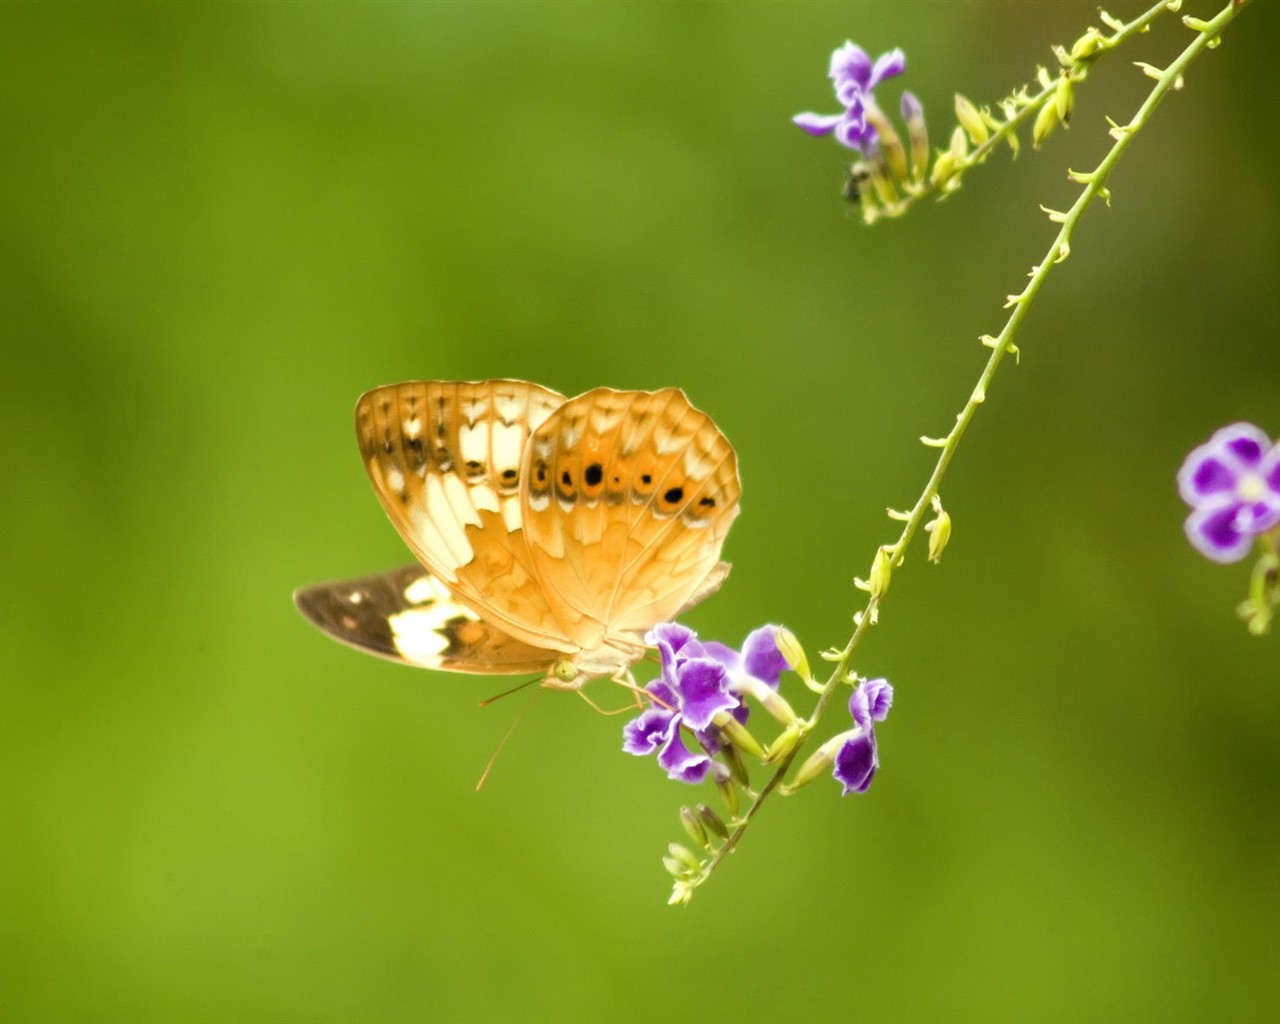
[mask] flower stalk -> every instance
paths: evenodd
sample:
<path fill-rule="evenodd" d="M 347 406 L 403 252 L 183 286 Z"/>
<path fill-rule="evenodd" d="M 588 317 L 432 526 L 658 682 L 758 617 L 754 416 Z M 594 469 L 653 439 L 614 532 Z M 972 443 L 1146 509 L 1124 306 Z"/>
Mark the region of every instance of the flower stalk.
<path fill-rule="evenodd" d="M 1167 94 L 1181 86 L 1186 68 L 1206 49 L 1217 45 L 1221 33 L 1243 7 L 1243 0 L 1234 0 L 1208 22 L 1183 19 L 1196 37 L 1155 79 L 1155 85 L 1128 124 L 1112 126 L 1113 145 L 1093 171 L 1067 175 L 1083 188 L 1068 211 L 1049 214 L 1059 229 L 1041 261 L 1032 268 L 1027 286 L 1005 301 L 1009 314 L 999 334 L 980 339 L 990 353 L 976 383 L 950 431 L 943 438 L 922 438 L 924 444 L 937 449 L 937 458 L 925 486 L 910 511 L 891 515 L 903 524 L 896 540 L 878 547 L 864 605 L 853 615 L 854 629 L 844 647 L 823 653 L 831 668 L 811 714 L 798 722 L 788 749 L 779 749 L 775 769 L 739 818 L 735 806 L 728 836 L 695 868 L 681 861 L 671 903 L 686 903 L 734 849 L 766 801 L 780 786 L 784 792 L 820 773 L 827 759 L 835 757 L 833 740 L 806 759 L 791 788 L 784 785 L 786 776 L 840 686 L 850 681 L 850 664 L 865 634 L 878 619 L 879 608 L 887 592 L 889 573 L 902 563 L 909 546 L 932 509 L 939 524 L 942 513 L 938 491 L 960 443 L 1006 356 L 1019 354 L 1013 341 L 1035 298 L 1055 267 L 1069 257 L 1073 235 L 1086 209 L 1099 197 L 1110 202 L 1106 184 L 1112 170 Z M 1058 52 L 1068 80 L 1079 81 L 1081 69 L 1146 27 L 1165 10 L 1177 10 L 1178 0 L 1161 1 L 1128 24 L 1101 15 L 1112 32 L 1110 36 L 1092 28 L 1068 51 Z M 1064 96 L 1063 77 L 1051 78 L 1046 74 L 1040 94 L 1026 98 L 1004 123 L 990 124 L 991 136 L 968 155 L 956 158 L 959 169 L 982 161 L 999 142 L 1049 102 L 1059 121 L 1069 114 L 1071 96 Z M 1271 537 L 1272 559 L 1261 562 L 1255 588 L 1268 597 L 1275 591 L 1280 566 Z M 899 202 L 909 204 L 929 189 L 924 185 Z M 934 531 L 950 532 L 949 516 Z"/>

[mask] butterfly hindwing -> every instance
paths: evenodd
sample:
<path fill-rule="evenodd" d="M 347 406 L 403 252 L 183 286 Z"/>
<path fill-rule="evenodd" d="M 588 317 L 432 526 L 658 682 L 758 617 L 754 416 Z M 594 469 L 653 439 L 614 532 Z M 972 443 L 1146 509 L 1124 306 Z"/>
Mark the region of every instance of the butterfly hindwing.
<path fill-rule="evenodd" d="M 461 602 L 476 610 L 486 621 L 533 646 L 570 652 L 574 649 L 549 608 L 522 534 L 522 477 L 527 437 L 566 400 L 562 395 L 531 383 L 511 380 L 475 382 L 410 382 L 377 388 L 363 395 L 356 406 L 356 427 L 362 455 L 375 491 L 389 516 L 417 557 Z"/>
<path fill-rule="evenodd" d="M 379 574 L 302 588 L 294 593 L 295 604 L 307 619 L 324 632 L 342 642 L 393 661 L 431 668 L 482 674 L 521 674 L 546 671 L 561 657 L 558 653 L 539 649 L 514 638 L 481 619 L 474 611 L 454 599 L 442 583 L 417 564 Z"/>
<path fill-rule="evenodd" d="M 531 433 L 526 457 L 522 517 L 531 563 L 554 613 L 572 641 L 587 650 L 600 645 L 606 636 L 635 635 L 671 618 L 695 599 L 712 591 L 728 569 L 718 560 L 723 540 L 738 509 L 740 490 L 733 447 L 707 415 L 694 408 L 681 390 L 670 388 L 654 392 L 621 392 L 601 387 L 564 403 Z"/>

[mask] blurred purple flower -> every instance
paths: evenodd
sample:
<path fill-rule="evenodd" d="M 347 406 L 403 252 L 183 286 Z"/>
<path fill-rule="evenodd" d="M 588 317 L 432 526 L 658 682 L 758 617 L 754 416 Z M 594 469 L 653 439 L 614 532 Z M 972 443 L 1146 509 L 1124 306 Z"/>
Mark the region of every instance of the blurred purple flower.
<path fill-rule="evenodd" d="M 812 136 L 834 134 L 837 141 L 848 148 L 863 151 L 876 140 L 876 130 L 865 121 L 867 105 L 874 102 L 873 91 L 880 82 L 903 72 L 905 68 L 905 53 L 900 49 L 895 49 L 880 56 L 874 63 L 863 49 L 849 41 L 832 53 L 829 76 L 832 80 L 837 100 L 845 109 L 843 113 L 827 115 L 806 112 L 795 116 L 792 121 Z"/>
<path fill-rule="evenodd" d="M 1185 531 L 1193 547 L 1212 560 L 1224 563 L 1239 561 L 1247 554 L 1255 537 L 1280 523 L 1280 444 L 1274 445 L 1263 431 L 1249 423 L 1238 423 L 1219 429 L 1209 441 L 1188 454 L 1177 476 L 1179 492 L 1192 510 L 1185 523 Z"/>

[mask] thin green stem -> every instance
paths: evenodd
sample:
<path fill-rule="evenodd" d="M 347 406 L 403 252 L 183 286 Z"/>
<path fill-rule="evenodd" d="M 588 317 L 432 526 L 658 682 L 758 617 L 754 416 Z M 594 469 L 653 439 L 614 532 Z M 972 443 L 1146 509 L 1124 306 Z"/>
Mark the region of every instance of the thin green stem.
<path fill-rule="evenodd" d="M 887 547 L 890 567 L 899 564 L 928 512 L 960 442 L 1006 355 L 1017 351 L 1013 341 L 1036 295 L 1055 266 L 1065 260 L 1070 251 L 1070 240 L 1085 210 L 1098 196 L 1108 197 L 1104 184 L 1117 162 L 1148 120 L 1152 112 L 1170 91 L 1180 88 L 1186 67 L 1204 50 L 1217 42 L 1220 32 L 1237 16 L 1244 0 L 1235 0 L 1196 32 L 1195 38 L 1159 76 L 1156 84 L 1129 124 L 1111 127 L 1114 144 L 1092 173 L 1069 175 L 1084 187 L 1068 213 L 1050 215 L 1061 227 L 1044 257 L 1032 270 L 1029 284 L 1020 294 L 1009 297 L 1006 307 L 1012 309 L 999 335 L 982 339 L 992 350 L 976 384 L 946 438 L 936 443 L 940 451 L 927 483 L 906 519 L 897 540 Z M 800 740 L 780 763 L 721 847 L 686 884 L 689 891 L 707 879 L 734 848 L 765 801 L 780 786 L 810 732 L 822 716 L 839 686 L 846 680 L 853 655 L 870 626 L 875 624 L 884 592 L 884 588 L 872 592 L 863 608 L 854 617 L 856 626 L 846 645 L 833 657 L 834 665 L 812 713 L 806 723 Z M 1154 7 L 1146 16 L 1154 17 Z"/>
<path fill-rule="evenodd" d="M 1169 0 L 1160 0 L 1134 19 L 1115 28 L 1111 35 L 1097 34 L 1089 51 L 1076 57 L 1066 52 L 1059 57 L 1064 62 L 1060 75 L 1068 75 L 1078 82 L 1083 80 L 1094 63 L 1135 35 L 1146 32 L 1154 20 L 1167 11 L 1176 10 L 1177 2 L 1171 5 Z M 1055 78 L 1033 95 L 1027 97 L 1021 88 L 1015 95 L 1020 105 L 1016 113 L 993 130 L 991 135 L 971 152 L 958 161 L 953 178 L 957 178 L 970 168 L 984 162 L 996 148 L 1036 114 L 1044 103 L 1051 101 L 1058 88 L 1059 78 Z M 921 199 L 938 191 L 941 184 L 925 180 L 908 191 L 893 207 L 894 216 L 902 214 Z"/>

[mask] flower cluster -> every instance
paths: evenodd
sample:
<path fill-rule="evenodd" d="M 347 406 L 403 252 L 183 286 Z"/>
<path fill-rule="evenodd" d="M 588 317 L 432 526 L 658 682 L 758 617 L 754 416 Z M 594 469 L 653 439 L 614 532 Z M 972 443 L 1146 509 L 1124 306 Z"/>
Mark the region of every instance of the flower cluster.
<path fill-rule="evenodd" d="M 1185 523 L 1186 534 L 1194 547 L 1208 558 L 1221 563 L 1237 562 L 1245 557 L 1256 538 L 1280 524 L 1280 443 L 1273 444 L 1263 431 L 1249 423 L 1238 423 L 1220 429 L 1209 440 L 1188 455 L 1177 476 L 1179 492 L 1192 510 Z"/>
<path fill-rule="evenodd" d="M 824 115 L 807 112 L 795 116 L 792 122 L 808 133 L 816 136 L 832 134 L 839 143 L 851 149 L 865 153 L 877 140 L 877 130 L 867 119 L 868 108 L 874 109 L 873 90 L 881 82 L 905 71 L 905 55 L 901 49 L 895 49 L 880 56 L 874 63 L 864 50 L 851 42 L 847 42 L 832 53 L 829 76 L 832 80 L 837 100 L 844 108 L 843 113 Z M 904 111 L 910 106 L 919 107 L 918 101 L 908 93 L 903 94 Z"/>
<path fill-rule="evenodd" d="M 738 749 L 767 761 L 779 759 L 798 739 L 803 725 L 778 691 L 781 673 L 797 666 L 804 653 L 799 652 L 794 663 L 783 654 L 783 648 L 800 650 L 791 635 L 770 624 L 750 633 L 739 652 L 717 642 L 700 642 L 693 631 L 674 622 L 654 627 L 645 640 L 660 650 L 661 676 L 644 688 L 652 705 L 624 727 L 624 751 L 639 756 L 654 754 L 669 778 L 692 784 L 702 782 L 712 769 L 712 757 L 723 751 L 729 763 Z M 801 787 L 830 765 L 845 794 L 866 792 L 879 766 L 874 724 L 886 718 L 893 699 L 893 687 L 882 678 L 861 681 L 850 698 L 849 710 L 855 726 L 826 742 L 804 763 L 789 790 Z M 752 697 L 785 727 L 781 737 L 765 752 L 745 728 L 748 714 L 745 698 Z M 691 750 L 684 740 L 690 733 L 701 751 Z"/>
<path fill-rule="evenodd" d="M 637 755 L 657 754 L 657 761 L 670 778 L 689 783 L 702 782 L 711 766 L 710 757 L 721 749 L 724 729 L 745 736 L 740 727 L 748 717 L 742 694 L 752 693 L 768 701 L 777 688 L 782 671 L 789 667 L 776 645 L 774 626 L 765 626 L 749 635 L 740 652 L 715 642 L 700 642 L 693 631 L 675 622 L 657 626 L 645 637 L 647 643 L 659 649 L 662 669 L 661 676 L 644 688 L 653 705 L 624 727 L 624 751 Z M 705 753 L 690 751 L 681 737 L 682 726 L 691 731 Z"/>

